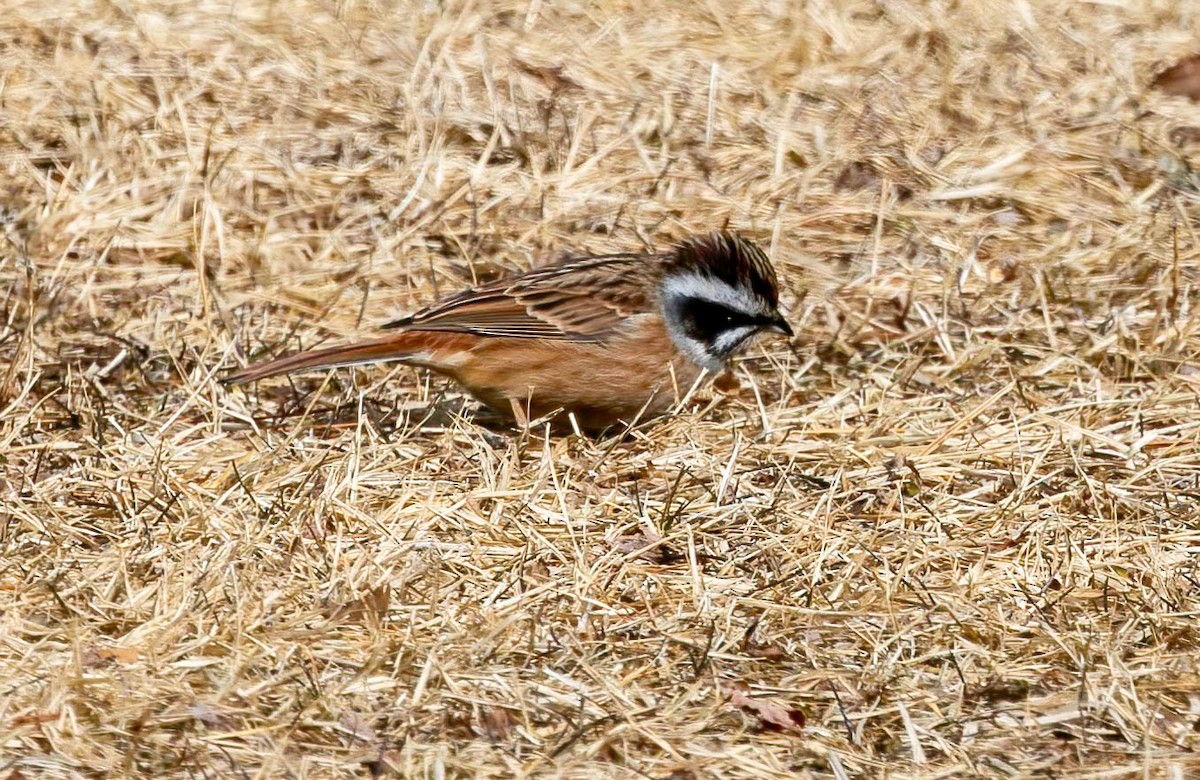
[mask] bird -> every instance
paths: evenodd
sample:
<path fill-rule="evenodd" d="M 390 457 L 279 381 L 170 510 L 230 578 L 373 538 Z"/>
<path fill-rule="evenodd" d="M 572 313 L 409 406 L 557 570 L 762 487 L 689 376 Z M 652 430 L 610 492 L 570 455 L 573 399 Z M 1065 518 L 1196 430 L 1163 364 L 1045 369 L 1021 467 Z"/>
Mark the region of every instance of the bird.
<path fill-rule="evenodd" d="M 755 335 L 773 331 L 792 338 L 793 330 L 779 309 L 779 284 L 772 262 L 759 246 L 741 234 L 722 231 L 687 237 L 665 252 L 576 256 L 457 292 L 410 315 L 384 324 L 385 335 L 358 342 L 323 348 L 257 363 L 229 374 L 221 381 L 232 386 L 299 371 L 390 361 L 429 369 L 452 379 L 501 418 L 527 428 L 531 420 L 568 421 L 581 430 L 598 431 L 668 412 L 702 377 L 719 375 Z"/>

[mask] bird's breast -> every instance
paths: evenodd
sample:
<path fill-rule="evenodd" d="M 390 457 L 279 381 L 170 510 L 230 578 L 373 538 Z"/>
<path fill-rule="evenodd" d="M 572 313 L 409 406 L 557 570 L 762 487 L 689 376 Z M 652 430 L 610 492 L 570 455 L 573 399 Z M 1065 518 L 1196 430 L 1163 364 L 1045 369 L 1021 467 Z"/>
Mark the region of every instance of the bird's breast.
<path fill-rule="evenodd" d="M 658 317 L 638 316 L 619 332 L 601 341 L 500 338 L 477 338 L 469 349 L 448 350 L 429 363 L 433 368 L 453 377 L 483 402 L 502 414 L 509 413 L 512 399 L 529 406 L 533 418 L 560 409 L 572 412 L 588 427 L 600 427 L 643 414 L 661 413 L 689 391 L 702 370 L 678 351 Z"/>

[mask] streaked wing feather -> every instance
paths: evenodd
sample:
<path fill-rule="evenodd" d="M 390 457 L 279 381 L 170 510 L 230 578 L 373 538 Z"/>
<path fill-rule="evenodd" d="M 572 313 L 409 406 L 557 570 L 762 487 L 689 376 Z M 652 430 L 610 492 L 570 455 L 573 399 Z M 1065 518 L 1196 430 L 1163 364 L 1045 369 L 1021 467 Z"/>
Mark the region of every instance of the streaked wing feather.
<path fill-rule="evenodd" d="M 465 290 L 410 316 L 384 325 L 388 328 L 466 332 L 482 336 L 590 341 L 600 340 L 617 331 L 631 314 L 647 311 L 654 305 L 648 296 L 654 277 L 661 273 L 661 260 L 658 256 L 636 255 L 612 255 L 572 259 L 562 264 L 535 269 L 515 277 Z"/>

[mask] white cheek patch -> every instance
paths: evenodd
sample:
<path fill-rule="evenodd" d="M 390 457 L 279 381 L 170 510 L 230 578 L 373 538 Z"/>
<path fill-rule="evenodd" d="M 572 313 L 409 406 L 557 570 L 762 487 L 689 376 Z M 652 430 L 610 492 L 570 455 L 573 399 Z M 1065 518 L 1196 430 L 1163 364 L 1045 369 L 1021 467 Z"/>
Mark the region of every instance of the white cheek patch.
<path fill-rule="evenodd" d="M 716 340 L 713 350 L 719 354 L 730 354 L 736 350 L 741 344 L 755 333 L 758 329 L 748 326 L 745 326 L 723 331 Z"/>

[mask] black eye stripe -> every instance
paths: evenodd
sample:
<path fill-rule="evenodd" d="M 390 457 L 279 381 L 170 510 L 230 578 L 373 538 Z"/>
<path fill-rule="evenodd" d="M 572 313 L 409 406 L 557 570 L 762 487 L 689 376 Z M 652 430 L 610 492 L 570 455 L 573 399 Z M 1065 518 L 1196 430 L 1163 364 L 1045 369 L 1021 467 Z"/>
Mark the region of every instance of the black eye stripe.
<path fill-rule="evenodd" d="M 713 301 L 694 297 L 685 299 L 680 307 L 681 323 L 686 334 L 690 337 L 709 345 L 713 345 L 722 333 L 741 328 L 759 326 L 765 322 L 765 318 L 749 314 Z"/>

